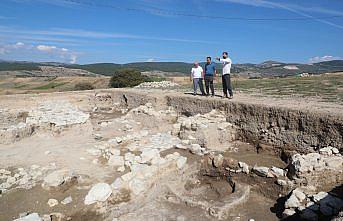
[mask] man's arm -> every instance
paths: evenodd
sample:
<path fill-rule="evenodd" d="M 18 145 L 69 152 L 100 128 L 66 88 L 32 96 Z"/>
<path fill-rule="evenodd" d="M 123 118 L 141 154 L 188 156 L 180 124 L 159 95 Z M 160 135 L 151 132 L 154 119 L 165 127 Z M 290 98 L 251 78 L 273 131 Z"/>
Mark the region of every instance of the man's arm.
<path fill-rule="evenodd" d="M 221 58 L 220 57 L 219 61 L 222 62 L 230 63 L 231 65 L 231 61 L 232 62 L 230 58 L 225 58 L 227 59 Z"/>

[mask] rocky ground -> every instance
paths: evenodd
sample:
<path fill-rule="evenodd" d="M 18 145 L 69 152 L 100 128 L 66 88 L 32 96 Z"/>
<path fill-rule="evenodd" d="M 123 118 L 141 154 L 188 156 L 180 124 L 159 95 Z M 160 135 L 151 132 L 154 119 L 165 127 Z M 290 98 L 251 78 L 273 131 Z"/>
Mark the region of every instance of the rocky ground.
<path fill-rule="evenodd" d="M 135 107 L 128 105 L 127 97 L 117 100 L 108 92 L 86 92 L 72 96 L 65 94 L 38 96 L 20 100 L 4 96 L 0 112 L 0 220 L 45 220 L 110 220 L 259 220 L 324 220 L 339 219 L 339 213 L 343 207 L 342 191 L 343 167 L 342 147 L 325 146 L 307 153 L 288 152 L 287 156 L 269 146 L 263 145 L 256 145 L 240 139 L 240 126 L 228 118 L 228 113 L 222 110 L 213 110 L 209 112 L 189 115 L 180 113 L 172 106 L 162 103 L 137 100 Z"/>

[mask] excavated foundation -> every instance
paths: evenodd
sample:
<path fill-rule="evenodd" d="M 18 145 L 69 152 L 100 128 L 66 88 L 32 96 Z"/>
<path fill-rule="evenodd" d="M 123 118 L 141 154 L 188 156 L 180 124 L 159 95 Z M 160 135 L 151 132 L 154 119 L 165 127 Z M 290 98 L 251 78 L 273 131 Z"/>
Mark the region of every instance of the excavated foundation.
<path fill-rule="evenodd" d="M 2 96 L 0 102 L 0 163 L 0 220 L 11 220 L 20 216 L 39 216 L 47 220 L 138 220 L 172 220 L 243 220 L 251 218 L 258 220 L 277 220 L 281 218 L 312 220 L 325 219 L 329 220 L 343 208 L 342 190 L 343 176 L 343 117 L 341 113 L 307 109 L 240 100 L 229 101 L 218 98 L 195 97 L 179 93 L 133 90 L 104 90 L 92 91 L 34 95 Z M 37 201 L 38 206 L 32 207 L 31 196 Z"/>

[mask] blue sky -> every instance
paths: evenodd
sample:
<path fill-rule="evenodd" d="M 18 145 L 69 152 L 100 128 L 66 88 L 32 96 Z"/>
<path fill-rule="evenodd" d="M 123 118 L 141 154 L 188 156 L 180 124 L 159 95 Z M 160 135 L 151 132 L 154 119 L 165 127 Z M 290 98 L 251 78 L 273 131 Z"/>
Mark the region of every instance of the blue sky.
<path fill-rule="evenodd" d="M 228 51 L 234 63 L 258 63 L 268 60 L 276 60 L 286 62 L 297 62 L 306 63 L 343 58 L 343 1 L 339 0 L 290 0 L 284 1 L 276 0 L 123 0 L 0 0 L 0 59 L 7 60 L 52 61 L 71 63 L 86 63 L 105 62 L 122 63 L 148 61 L 180 61 L 191 62 L 197 60 L 203 61 L 206 56 L 218 56 L 223 51 Z M 275 19 L 300 19 L 298 20 L 278 20 L 256 21 L 248 20 L 258 18 Z"/>

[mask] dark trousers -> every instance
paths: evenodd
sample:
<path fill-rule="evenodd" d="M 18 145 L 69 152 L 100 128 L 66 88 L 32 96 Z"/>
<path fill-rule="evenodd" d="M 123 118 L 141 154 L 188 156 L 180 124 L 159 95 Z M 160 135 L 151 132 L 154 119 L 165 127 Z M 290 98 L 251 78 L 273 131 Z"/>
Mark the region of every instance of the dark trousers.
<path fill-rule="evenodd" d="M 194 78 L 193 80 L 194 94 L 197 94 L 197 89 L 199 85 L 200 89 L 200 90 L 203 96 L 205 94 L 203 86 L 203 79 L 201 78 Z"/>
<path fill-rule="evenodd" d="M 213 78 L 215 77 L 211 76 L 205 76 L 205 80 L 206 94 L 209 95 L 209 89 L 211 89 L 211 94 L 214 95 L 214 91 Z"/>
<path fill-rule="evenodd" d="M 225 74 L 227 75 L 222 75 L 222 83 L 224 96 L 228 96 L 228 92 L 229 92 L 229 95 L 232 96 L 233 96 L 232 86 L 231 83 L 230 74 Z"/>

